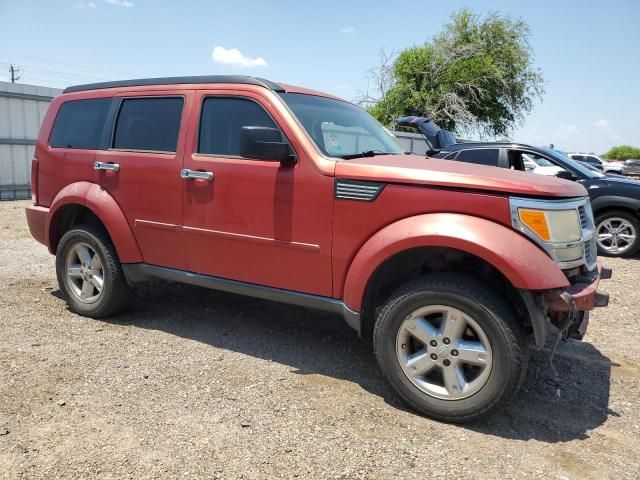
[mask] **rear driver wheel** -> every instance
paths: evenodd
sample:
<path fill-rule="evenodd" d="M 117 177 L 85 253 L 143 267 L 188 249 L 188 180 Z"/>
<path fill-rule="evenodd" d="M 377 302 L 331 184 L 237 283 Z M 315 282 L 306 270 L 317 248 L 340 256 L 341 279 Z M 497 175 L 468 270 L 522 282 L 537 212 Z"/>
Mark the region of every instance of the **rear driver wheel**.
<path fill-rule="evenodd" d="M 392 385 L 408 404 L 421 413 L 439 420 L 459 423 L 473 421 L 485 416 L 507 403 L 516 392 L 526 371 L 528 354 L 526 335 L 522 326 L 504 299 L 488 288 L 471 278 L 457 274 L 432 274 L 411 282 L 395 293 L 378 316 L 374 331 L 374 348 L 381 370 Z"/>
<path fill-rule="evenodd" d="M 131 289 L 126 281 L 114 247 L 108 235 L 102 228 L 94 225 L 81 225 L 67 232 L 60 241 L 56 254 L 56 270 L 59 286 L 64 295 L 71 310 L 82 315 L 95 318 L 105 317 L 118 312 L 126 305 L 130 297 Z"/>

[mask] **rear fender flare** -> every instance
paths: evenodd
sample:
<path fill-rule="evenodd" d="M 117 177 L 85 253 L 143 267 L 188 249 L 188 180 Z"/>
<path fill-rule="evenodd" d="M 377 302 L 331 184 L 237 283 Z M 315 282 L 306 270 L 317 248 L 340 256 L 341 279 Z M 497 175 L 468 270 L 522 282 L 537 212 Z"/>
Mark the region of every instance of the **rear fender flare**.
<path fill-rule="evenodd" d="M 403 251 L 419 247 L 444 247 L 457 249 L 481 258 L 501 272 L 515 288 L 523 290 L 543 290 L 566 287 L 569 283 L 562 271 L 544 251 L 524 236 L 498 223 L 477 217 L 462 214 L 444 213 L 420 215 L 402 219 L 383 228 L 371 237 L 358 251 L 349 268 L 344 285 L 343 296 L 345 305 L 355 311 L 361 311 L 367 284 L 377 270 L 386 260 Z"/>
<path fill-rule="evenodd" d="M 105 227 L 116 249 L 119 259 L 123 263 L 135 263 L 143 261 L 139 247 L 123 212 L 113 197 L 98 185 L 90 182 L 76 182 L 66 186 L 57 194 L 52 203 L 45 227 L 45 231 L 49 240 L 49 251 L 55 255 L 55 246 L 51 240 L 51 223 L 60 209 L 70 204 L 82 205 L 95 214 Z"/>

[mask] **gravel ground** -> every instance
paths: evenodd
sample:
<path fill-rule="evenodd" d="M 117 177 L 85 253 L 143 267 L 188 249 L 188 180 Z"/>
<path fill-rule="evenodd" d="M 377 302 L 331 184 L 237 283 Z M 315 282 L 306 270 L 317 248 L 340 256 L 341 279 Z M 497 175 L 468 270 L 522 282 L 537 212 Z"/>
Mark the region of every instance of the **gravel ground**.
<path fill-rule="evenodd" d="M 594 312 L 586 342 L 562 343 L 557 359 L 561 383 L 554 384 L 544 353 L 533 350 L 528 376 L 518 396 L 508 407 L 484 422 L 461 427 L 432 421 L 407 410 L 381 378 L 368 347 L 337 316 L 187 286 L 157 283 L 139 290 L 132 308 L 125 314 L 101 322 L 70 314 L 59 294 L 54 273 L 54 258 L 30 237 L 23 212 L 26 202 L 0 202 L 0 478 L 178 478 L 395 478 L 407 475 L 416 478 L 637 478 L 640 474 L 640 294 L 636 282 L 640 277 L 640 260 L 605 260 L 614 270 L 614 278 L 602 286 L 611 293 L 611 307 Z"/>

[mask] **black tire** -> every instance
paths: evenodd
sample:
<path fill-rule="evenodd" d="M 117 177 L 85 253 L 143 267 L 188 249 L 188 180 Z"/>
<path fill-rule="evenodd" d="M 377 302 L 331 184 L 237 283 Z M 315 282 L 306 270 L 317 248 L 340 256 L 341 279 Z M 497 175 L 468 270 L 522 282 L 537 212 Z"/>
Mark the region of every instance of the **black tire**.
<path fill-rule="evenodd" d="M 374 328 L 373 341 L 374 352 L 382 372 L 401 397 L 416 411 L 438 420 L 455 423 L 471 422 L 486 416 L 508 403 L 517 391 L 526 372 L 528 360 L 528 344 L 525 331 L 504 298 L 472 278 L 461 274 L 445 273 L 427 275 L 409 283 L 394 293 L 379 314 Z M 440 399 L 421 390 L 405 375 L 396 353 L 396 340 L 401 324 L 414 310 L 429 305 L 442 305 L 456 308 L 472 318 L 483 330 L 490 344 L 493 358 L 489 375 L 483 386 L 471 396 L 460 399 Z"/>
<path fill-rule="evenodd" d="M 72 311 L 81 315 L 93 318 L 105 318 L 122 310 L 130 300 L 132 291 L 124 276 L 116 251 L 108 235 L 102 227 L 95 225 L 79 225 L 65 233 L 59 243 L 56 253 L 56 271 L 59 287 Z M 66 260 L 70 250 L 80 243 L 88 244 L 100 258 L 102 264 L 103 280 L 103 287 L 98 299 L 92 303 L 84 303 L 72 292 L 67 280 L 67 273 Z"/>
<path fill-rule="evenodd" d="M 615 218 L 621 218 L 629 222 L 635 230 L 636 238 L 632 245 L 627 249 L 622 252 L 612 252 L 602 248 L 600 244 L 598 244 L 598 254 L 603 256 L 616 257 L 626 257 L 633 256 L 640 248 L 640 219 L 636 216 L 628 212 L 619 210 L 612 210 L 597 215 L 595 222 L 596 228 L 596 234 L 599 225 L 605 220 Z"/>

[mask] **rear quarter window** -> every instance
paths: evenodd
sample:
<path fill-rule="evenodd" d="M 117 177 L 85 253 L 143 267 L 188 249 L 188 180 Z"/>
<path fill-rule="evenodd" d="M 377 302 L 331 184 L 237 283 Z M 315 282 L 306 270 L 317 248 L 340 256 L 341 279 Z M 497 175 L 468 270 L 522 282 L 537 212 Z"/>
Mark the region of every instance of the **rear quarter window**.
<path fill-rule="evenodd" d="M 184 100 L 180 97 L 172 97 L 170 98 L 132 98 L 123 100 L 117 119 L 113 145 L 114 149 L 166 152 L 175 152 L 177 148 L 177 142 L 179 133 Z"/>
<path fill-rule="evenodd" d="M 56 148 L 87 149 L 97 149 L 106 118 L 112 99 L 107 97 L 98 99 L 78 100 L 68 101 L 62 104 L 55 119 L 50 140 L 50 146 Z"/>

